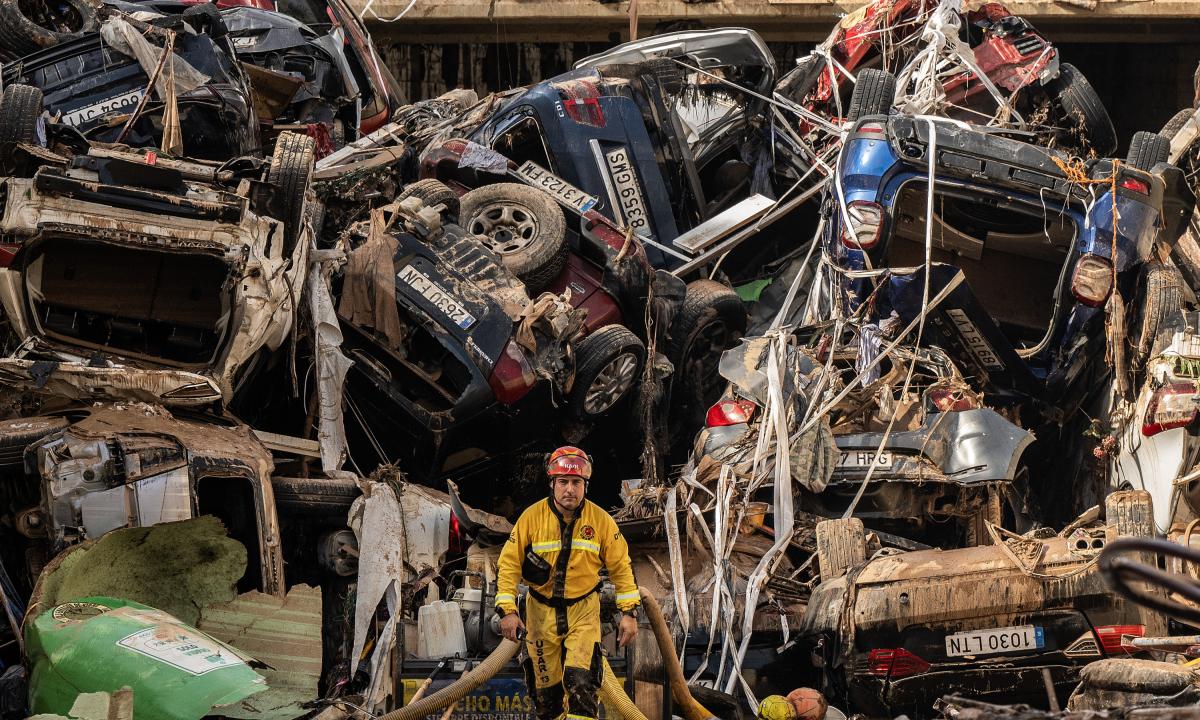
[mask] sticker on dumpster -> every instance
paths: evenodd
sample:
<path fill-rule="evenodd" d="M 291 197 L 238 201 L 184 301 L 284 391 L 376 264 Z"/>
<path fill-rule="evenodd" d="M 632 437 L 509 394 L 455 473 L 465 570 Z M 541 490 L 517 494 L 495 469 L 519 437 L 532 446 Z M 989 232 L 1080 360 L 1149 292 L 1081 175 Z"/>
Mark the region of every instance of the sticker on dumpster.
<path fill-rule="evenodd" d="M 201 675 L 226 667 L 244 665 L 243 661 L 231 651 L 197 632 L 173 624 L 159 624 L 136 632 L 118 641 L 118 645 L 172 666 L 192 675 Z"/>
<path fill-rule="evenodd" d="M 51 615 L 54 620 L 61 621 L 86 620 L 110 611 L 109 606 L 88 602 L 69 602 L 57 606 L 53 609 Z"/>

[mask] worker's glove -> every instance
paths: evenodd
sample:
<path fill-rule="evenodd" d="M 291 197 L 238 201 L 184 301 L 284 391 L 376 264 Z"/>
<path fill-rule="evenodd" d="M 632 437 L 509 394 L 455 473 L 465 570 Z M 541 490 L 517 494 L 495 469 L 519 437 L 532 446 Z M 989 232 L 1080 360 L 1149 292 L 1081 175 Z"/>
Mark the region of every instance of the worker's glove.
<path fill-rule="evenodd" d="M 638 623 L 636 617 L 628 614 L 622 614 L 619 626 L 617 639 L 619 648 L 623 648 L 636 637 L 638 630 Z"/>
<path fill-rule="evenodd" d="M 506 614 L 501 618 L 500 623 L 501 634 L 504 638 L 517 643 L 524 633 L 525 625 L 517 613 L 512 612 Z"/>

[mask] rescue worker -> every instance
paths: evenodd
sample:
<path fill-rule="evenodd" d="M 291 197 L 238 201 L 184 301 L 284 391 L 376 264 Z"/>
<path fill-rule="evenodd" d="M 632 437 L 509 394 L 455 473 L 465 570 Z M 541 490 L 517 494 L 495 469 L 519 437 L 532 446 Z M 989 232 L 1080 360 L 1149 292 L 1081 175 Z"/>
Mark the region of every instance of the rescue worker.
<path fill-rule="evenodd" d="M 547 465 L 551 496 L 527 508 L 517 521 L 500 555 L 496 601 L 503 636 L 515 642 L 524 628 L 527 653 L 526 676 L 538 720 L 552 720 L 564 715 L 569 720 L 592 720 L 598 717 L 598 693 L 603 671 L 600 649 L 600 568 L 606 566 L 616 589 L 616 604 L 622 613 L 617 640 L 621 647 L 635 638 L 640 597 L 633 575 L 627 544 L 609 513 L 584 498 L 587 482 L 592 473 L 592 462 L 580 448 L 564 446 L 551 453 Z M 517 610 L 517 585 L 521 580 L 529 587 L 523 621 Z"/>

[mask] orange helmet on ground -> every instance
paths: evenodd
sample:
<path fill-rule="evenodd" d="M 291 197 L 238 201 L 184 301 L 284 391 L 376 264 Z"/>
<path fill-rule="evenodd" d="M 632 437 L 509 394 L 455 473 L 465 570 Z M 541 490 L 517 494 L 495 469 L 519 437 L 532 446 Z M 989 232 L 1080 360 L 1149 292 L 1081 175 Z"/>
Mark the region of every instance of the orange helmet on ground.
<path fill-rule="evenodd" d="M 572 446 L 564 446 L 553 451 L 549 457 L 546 468 L 547 476 L 552 477 L 570 475 L 590 479 L 592 472 L 592 464 L 587 454 L 579 448 Z"/>

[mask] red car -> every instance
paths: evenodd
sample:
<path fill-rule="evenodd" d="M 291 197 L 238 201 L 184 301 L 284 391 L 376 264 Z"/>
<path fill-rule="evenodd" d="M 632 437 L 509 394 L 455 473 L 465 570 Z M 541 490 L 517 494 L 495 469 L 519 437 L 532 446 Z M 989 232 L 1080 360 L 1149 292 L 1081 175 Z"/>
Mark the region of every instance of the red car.
<path fill-rule="evenodd" d="M 1086 155 L 1089 149 L 1102 158 L 1116 151 L 1116 134 L 1105 106 L 1081 72 L 1070 64 L 1060 62 L 1058 51 L 1023 18 L 1012 14 L 1001 3 L 986 3 L 977 9 L 959 14 L 959 39 L 972 49 L 974 63 L 1025 120 L 1043 115 L 1041 140 Z M 841 19 L 830 38 L 782 78 L 777 89 L 809 110 L 830 119 L 843 120 L 851 114 L 852 75 L 867 67 L 884 67 L 894 72 L 905 65 L 922 45 L 919 41 L 921 31 L 939 5 L 938 0 L 876 0 Z M 995 97 L 971 70 L 942 80 L 948 116 L 983 124 L 999 109 Z M 1078 134 L 1086 135 L 1086 142 L 1079 141 Z M 824 50 L 832 62 L 825 62 Z"/>

